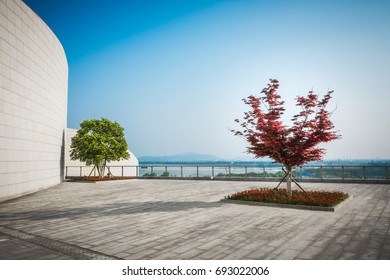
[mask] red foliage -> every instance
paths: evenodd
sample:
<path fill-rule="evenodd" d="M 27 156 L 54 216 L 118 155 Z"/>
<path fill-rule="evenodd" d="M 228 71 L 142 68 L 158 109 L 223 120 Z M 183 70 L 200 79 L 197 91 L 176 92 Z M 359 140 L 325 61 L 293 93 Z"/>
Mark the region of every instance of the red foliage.
<path fill-rule="evenodd" d="M 332 91 L 328 91 L 320 101 L 317 95 L 310 91 L 306 97 L 300 95 L 296 99 L 296 105 L 302 108 L 301 112 L 292 118 L 293 125 L 290 127 L 283 125 L 281 118 L 284 111 L 284 101 L 281 101 L 281 96 L 277 94 L 279 83 L 277 79 L 270 79 L 270 83 L 261 92 L 261 96 L 257 97 L 250 95 L 247 99 L 243 99 L 244 103 L 250 106 L 252 110 L 245 112 L 243 121 L 236 119 L 235 121 L 240 124 L 243 130 L 232 130 L 235 134 L 243 137 L 249 142 L 249 146 L 246 152 L 254 154 L 256 158 L 265 157 L 270 157 L 276 162 L 281 163 L 289 170 L 295 166 L 300 166 L 307 162 L 321 160 L 324 154 L 325 150 L 316 146 L 323 142 L 328 142 L 340 138 L 336 131 L 331 131 L 334 127 L 330 119 L 330 113 L 326 110 L 326 106 L 331 98 Z"/>
<path fill-rule="evenodd" d="M 341 192 L 315 191 L 309 191 L 305 192 L 294 190 L 290 197 L 285 189 L 274 190 L 276 189 L 260 188 L 262 189 L 255 189 L 247 190 L 235 193 L 226 197 L 226 199 L 251 201 L 264 202 L 284 204 L 307 205 L 316 206 L 331 207 L 336 205 L 347 198 L 348 194 Z"/>

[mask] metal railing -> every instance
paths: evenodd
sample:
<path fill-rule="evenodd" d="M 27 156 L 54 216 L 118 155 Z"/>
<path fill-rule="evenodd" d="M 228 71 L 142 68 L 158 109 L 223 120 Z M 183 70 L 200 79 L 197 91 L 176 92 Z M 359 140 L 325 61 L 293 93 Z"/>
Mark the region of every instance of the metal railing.
<path fill-rule="evenodd" d="M 275 180 L 283 178 L 285 174 L 282 169 L 282 165 L 214 165 L 168 164 L 162 165 L 156 164 L 154 165 L 124 166 L 109 166 L 110 173 L 114 176 L 128 176 L 140 178 L 159 178 L 182 179 L 199 179 L 234 180 Z M 293 170 L 293 176 L 296 180 L 305 181 L 338 181 L 347 182 L 351 181 L 356 182 L 360 181 L 367 182 L 371 181 L 390 182 L 390 168 L 386 165 L 377 166 L 353 165 L 349 166 L 343 165 L 304 165 Z M 92 166 L 66 166 L 66 178 L 88 176 L 92 172 L 91 176 L 97 176 L 96 172 L 92 171 Z"/>
<path fill-rule="evenodd" d="M 93 166 L 87 166 L 83 165 L 85 166 L 66 166 L 65 169 L 65 177 L 68 178 L 78 177 L 91 176 L 98 176 L 98 173 L 96 169 L 95 170 Z M 110 166 L 106 169 L 106 173 L 110 172 L 113 176 L 120 176 L 122 177 L 127 176 L 132 177 L 136 177 L 140 176 L 138 174 L 139 166 L 131 165 L 127 165 L 129 166 Z"/>

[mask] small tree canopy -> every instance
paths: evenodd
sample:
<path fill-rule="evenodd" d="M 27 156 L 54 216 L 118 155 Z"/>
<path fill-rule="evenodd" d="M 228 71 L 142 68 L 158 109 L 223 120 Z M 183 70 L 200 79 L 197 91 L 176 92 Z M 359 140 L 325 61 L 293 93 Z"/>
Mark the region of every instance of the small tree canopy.
<path fill-rule="evenodd" d="M 106 163 L 112 161 L 118 161 L 122 159 L 128 159 L 130 156 L 124 133 L 124 129 L 117 122 L 113 122 L 103 117 L 101 120 L 92 119 L 83 121 L 80 125 L 80 129 L 78 130 L 76 135 L 72 138 L 70 156 L 72 160 L 79 160 L 86 163 L 88 165 L 95 165 L 98 169 L 99 175 L 103 176 Z"/>
<path fill-rule="evenodd" d="M 281 163 L 286 167 L 287 171 L 288 189 L 291 194 L 291 171 L 294 166 L 300 166 L 307 162 L 321 160 L 325 152 L 323 148 L 317 147 L 320 143 L 332 141 L 341 137 L 333 130 L 334 126 L 330 119 L 331 114 L 325 109 L 331 97 L 332 91 L 328 91 L 321 100 L 312 90 L 305 96 L 297 96 L 295 105 L 301 108 L 301 112 L 297 114 L 290 120 L 294 123 L 290 128 L 283 124 L 281 117 L 285 109 L 281 96 L 277 94 L 279 83 L 277 79 L 270 79 L 270 83 L 261 91 L 261 95 L 258 97 L 251 95 L 246 99 L 243 99 L 244 103 L 250 106 L 251 110 L 244 113 L 243 120 L 236 119 L 235 121 L 241 126 L 242 130 L 232 130 L 235 134 L 240 136 L 247 140 L 249 144 L 247 148 L 247 152 L 253 154 L 258 158 L 267 156 L 271 158 L 276 162 Z"/>
<path fill-rule="evenodd" d="M 240 124 L 243 130 L 231 130 L 237 135 L 241 136 L 248 141 L 247 152 L 254 154 L 256 158 L 267 156 L 271 158 L 276 162 L 281 163 L 288 169 L 298 166 L 310 161 L 321 160 L 324 154 L 325 150 L 318 147 L 318 144 L 331 141 L 340 138 L 336 131 L 332 131 L 334 127 L 330 119 L 330 113 L 326 110 L 326 106 L 331 98 L 332 91 L 328 91 L 320 101 L 319 97 L 311 90 L 306 97 L 300 96 L 296 97 L 296 105 L 303 110 L 292 118 L 293 125 L 288 127 L 282 123 L 281 116 L 285 110 L 284 106 L 284 101 L 281 101 L 281 96 L 277 94 L 279 83 L 277 79 L 270 79 L 270 83 L 261 92 L 261 97 L 256 97 L 252 95 L 242 101 L 253 109 L 244 113 L 244 118 L 242 121 L 237 119 L 235 121 Z"/>

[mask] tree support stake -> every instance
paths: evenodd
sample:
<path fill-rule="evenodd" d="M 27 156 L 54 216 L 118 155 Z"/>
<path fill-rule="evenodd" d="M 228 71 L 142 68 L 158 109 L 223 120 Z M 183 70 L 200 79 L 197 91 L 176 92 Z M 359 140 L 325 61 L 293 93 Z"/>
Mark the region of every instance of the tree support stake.
<path fill-rule="evenodd" d="M 278 189 L 278 187 L 283 183 L 281 182 L 285 181 L 286 177 L 291 174 L 291 171 L 287 172 L 284 168 L 283 166 L 282 169 L 286 174 L 279 183 L 274 189 Z M 294 178 L 291 176 L 292 181 L 306 194 L 307 194 L 307 193 Z"/>

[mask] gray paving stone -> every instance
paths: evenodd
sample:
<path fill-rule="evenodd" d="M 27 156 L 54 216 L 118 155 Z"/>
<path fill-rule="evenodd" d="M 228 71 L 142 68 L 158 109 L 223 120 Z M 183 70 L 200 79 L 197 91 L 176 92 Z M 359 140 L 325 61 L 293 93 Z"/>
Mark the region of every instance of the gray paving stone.
<path fill-rule="evenodd" d="M 380 251 L 376 250 L 378 249 L 368 248 L 364 248 L 360 254 L 359 255 L 359 259 L 372 260 L 376 260 L 380 258 Z"/>
<path fill-rule="evenodd" d="M 317 256 L 326 260 L 331 259 L 338 259 L 342 252 L 343 252 L 342 248 L 339 244 L 333 243 L 326 247 L 325 247 L 323 251 L 319 254 Z"/>
<path fill-rule="evenodd" d="M 327 245 L 331 243 L 333 238 L 332 237 L 328 237 L 328 236 L 323 235 L 321 236 L 315 240 L 312 244 L 314 246 L 322 247 L 323 248 L 327 246 Z"/>
<path fill-rule="evenodd" d="M 180 254 L 177 255 L 177 258 L 181 260 L 196 259 L 201 259 L 198 256 L 202 254 L 205 251 L 200 249 L 194 248 L 190 250 L 189 250 L 184 253 Z"/>
<path fill-rule="evenodd" d="M 203 250 L 207 250 L 212 249 L 212 248 L 222 244 L 226 243 L 226 241 L 219 239 L 215 239 L 213 240 L 212 240 L 208 242 L 206 241 L 208 243 L 201 244 L 198 248 Z"/>
<path fill-rule="evenodd" d="M 180 259 L 177 256 L 179 255 L 172 252 L 159 252 L 161 253 L 156 253 L 154 257 L 154 259 L 159 260 L 171 260 Z"/>
<path fill-rule="evenodd" d="M 225 259 L 236 260 L 240 259 L 244 259 L 250 255 L 253 251 L 254 250 L 249 250 L 241 248 L 238 248 L 223 258 Z"/>
<path fill-rule="evenodd" d="M 312 259 L 316 259 L 316 256 L 322 253 L 324 249 L 323 247 L 311 246 L 310 246 L 306 248 L 297 255 L 297 258 L 302 259 L 308 259 L 308 260 Z"/>
<path fill-rule="evenodd" d="M 343 249 L 344 252 L 347 252 L 352 253 L 350 252 L 360 253 L 360 252 L 362 249 L 362 244 L 361 240 L 354 240 L 345 245 Z M 363 244 L 366 244 L 366 242 L 363 242 Z"/>
<path fill-rule="evenodd" d="M 340 190 L 350 193 L 354 198 L 336 212 L 330 213 L 291 209 L 222 204 L 218 201 L 228 194 L 249 188 L 274 186 L 275 182 L 243 182 L 168 180 L 132 180 L 124 182 L 115 182 L 96 184 L 66 183 L 23 197 L 0 203 L 0 225 L 19 230 L 40 237 L 87 249 L 115 257 L 129 259 L 331 259 L 390 259 L 390 204 L 387 199 L 390 195 L 390 185 L 370 184 L 335 184 L 303 183 L 303 187 L 310 190 Z M 71 257 L 50 249 L 5 235 L 0 232 L 0 259 L 65 259 Z"/>
<path fill-rule="evenodd" d="M 343 251 L 339 257 L 339 259 L 344 260 L 353 260 L 359 258 L 359 254 L 356 252 L 350 252 L 344 251 L 344 253 Z"/>
<path fill-rule="evenodd" d="M 275 259 L 284 260 L 288 260 L 293 259 L 298 255 L 299 255 L 301 251 L 298 250 L 288 249 L 286 250 L 285 250 L 277 256 L 276 257 Z"/>
<path fill-rule="evenodd" d="M 270 253 L 275 251 L 275 247 L 267 245 L 265 245 L 251 251 L 251 253 L 247 255 L 248 259 L 260 260 L 265 258 L 270 255 Z"/>

